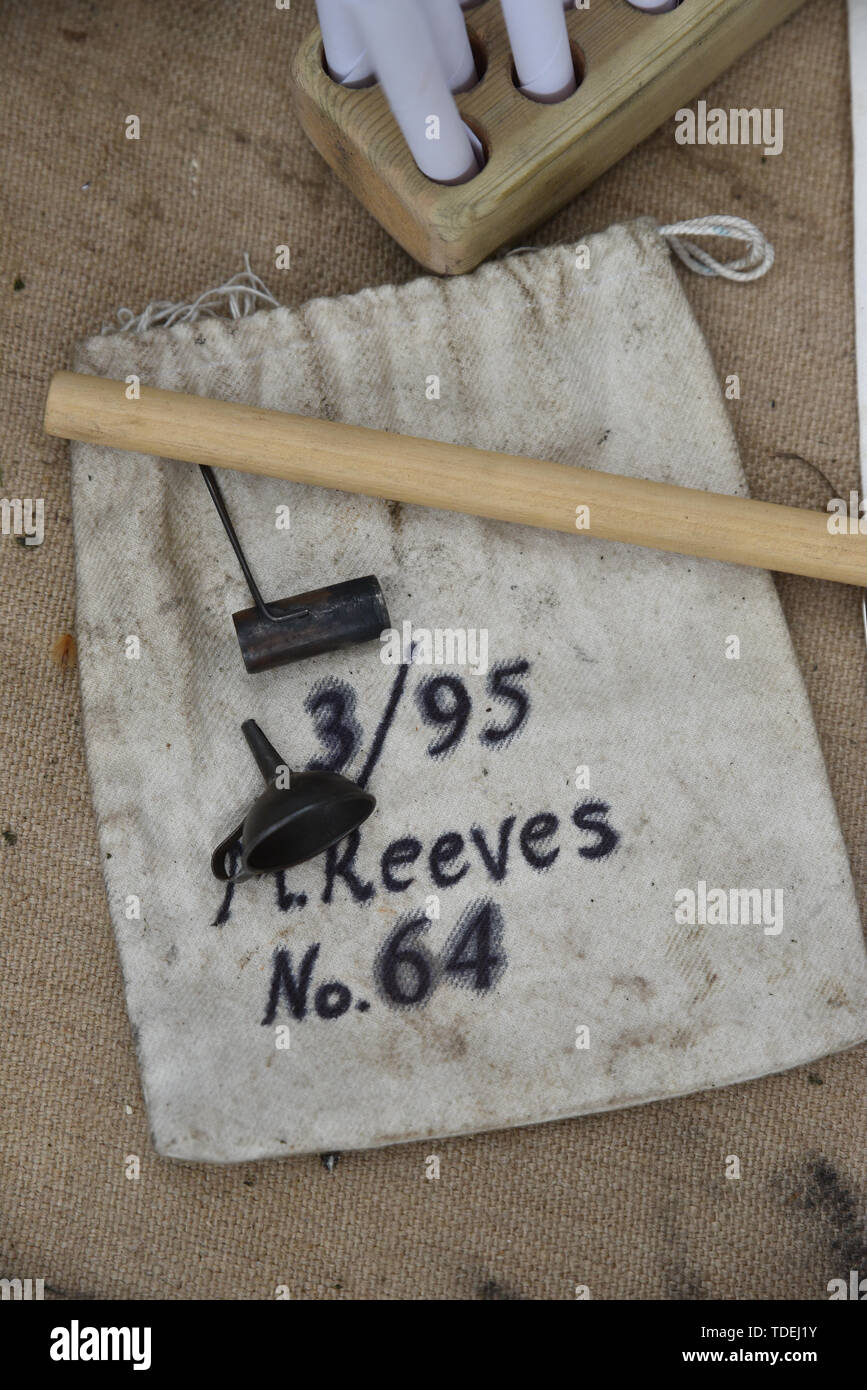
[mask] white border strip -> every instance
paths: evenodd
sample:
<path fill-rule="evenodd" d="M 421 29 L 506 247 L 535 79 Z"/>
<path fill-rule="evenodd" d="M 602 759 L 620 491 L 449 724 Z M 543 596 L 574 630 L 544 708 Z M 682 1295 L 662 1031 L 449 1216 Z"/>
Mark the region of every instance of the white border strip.
<path fill-rule="evenodd" d="M 855 276 L 856 344 L 858 375 L 858 397 L 860 441 L 861 492 L 863 497 L 867 496 L 867 0 L 849 0 L 850 63 L 852 103 L 854 182 Z"/>

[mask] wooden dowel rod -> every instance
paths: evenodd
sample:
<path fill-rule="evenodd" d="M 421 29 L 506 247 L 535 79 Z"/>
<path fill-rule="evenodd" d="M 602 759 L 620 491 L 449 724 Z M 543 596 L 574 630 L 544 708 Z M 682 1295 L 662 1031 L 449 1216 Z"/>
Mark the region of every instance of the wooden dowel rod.
<path fill-rule="evenodd" d="M 207 464 L 407 503 L 644 546 L 653 549 L 867 586 L 867 536 L 831 533 L 827 514 L 386 432 L 142 386 L 139 399 L 127 400 L 125 382 L 62 371 L 53 377 L 46 404 L 45 429 L 51 435 L 198 464 Z M 577 508 L 589 508 L 587 527 L 576 529 Z"/>

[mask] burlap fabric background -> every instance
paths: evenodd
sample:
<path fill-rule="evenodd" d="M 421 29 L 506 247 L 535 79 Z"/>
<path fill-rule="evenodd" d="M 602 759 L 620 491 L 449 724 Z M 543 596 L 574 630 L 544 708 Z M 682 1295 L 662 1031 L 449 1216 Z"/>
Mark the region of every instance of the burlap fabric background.
<path fill-rule="evenodd" d="M 7 4 L 2 12 L 0 304 L 2 308 L 3 495 L 46 498 L 46 544 L 34 550 L 0 538 L 0 805 L 2 1054 L 0 1058 L 0 1274 L 44 1278 L 55 1296 L 261 1298 L 287 1283 L 294 1297 L 570 1298 L 579 1282 L 596 1298 L 825 1297 L 827 1280 L 867 1266 L 864 1218 L 864 1049 L 735 1089 L 533 1129 L 344 1156 L 332 1174 L 315 1158 L 218 1169 L 159 1160 L 150 1148 L 103 886 L 81 747 L 76 675 L 51 661 L 52 643 L 75 623 L 67 448 L 42 436 L 41 413 L 48 377 L 117 305 L 192 294 L 236 269 L 245 248 L 285 303 L 411 277 L 418 271 L 326 170 L 296 127 L 287 92 L 288 55 L 312 17 L 302 0 L 287 13 L 265 6 L 106 0 L 106 4 Z M 687 289 L 721 374 L 740 373 L 743 399 L 730 407 L 754 496 L 821 507 L 829 494 L 817 468 L 844 494 L 857 483 L 848 76 L 844 0 L 815 0 L 707 92 L 711 104 L 781 106 L 785 112 L 785 153 L 763 161 L 756 149 L 677 147 L 672 122 L 536 235 L 539 243 L 559 240 L 646 212 L 667 220 L 714 210 L 756 219 L 777 245 L 778 268 L 750 290 L 687 278 Z M 786 578 L 779 587 L 812 700 L 856 880 L 867 891 L 865 649 L 853 590 Z M 292 272 L 270 270 L 280 242 L 292 245 Z M 142 140 L 123 139 L 124 116 L 141 115 Z M 424 1157 L 438 1152 L 441 1179 L 425 1181 Z M 727 1154 L 741 1157 L 741 1181 L 724 1179 Z M 141 1156 L 140 1180 L 124 1177 L 125 1155 Z"/>

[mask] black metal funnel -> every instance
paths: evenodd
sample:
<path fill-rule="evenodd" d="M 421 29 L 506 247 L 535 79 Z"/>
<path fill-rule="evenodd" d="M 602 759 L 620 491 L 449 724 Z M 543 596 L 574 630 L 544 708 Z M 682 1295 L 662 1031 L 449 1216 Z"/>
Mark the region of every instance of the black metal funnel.
<path fill-rule="evenodd" d="M 324 851 L 362 824 L 372 812 L 376 804 L 373 795 L 339 773 L 315 770 L 292 772 L 254 720 L 247 720 L 241 728 L 267 785 L 248 810 L 243 820 L 213 852 L 211 865 L 214 875 L 222 881 L 238 882 L 256 875 L 290 869 Z M 239 842 L 240 846 L 240 868 L 232 875 L 226 869 L 227 854 Z"/>
<path fill-rule="evenodd" d="M 209 466 L 200 465 L 201 472 L 253 598 L 253 606 L 232 615 L 243 659 L 248 672 L 255 673 L 362 642 L 377 640 L 382 631 L 391 626 L 385 599 L 378 579 L 373 575 L 335 584 L 270 603 L 264 601 L 239 540 L 214 473 Z"/>

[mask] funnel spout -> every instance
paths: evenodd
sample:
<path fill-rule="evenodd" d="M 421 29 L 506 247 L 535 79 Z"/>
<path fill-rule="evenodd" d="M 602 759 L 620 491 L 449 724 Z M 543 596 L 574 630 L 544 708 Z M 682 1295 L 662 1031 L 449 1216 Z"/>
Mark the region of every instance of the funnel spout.
<path fill-rule="evenodd" d="M 286 766 L 285 761 L 278 753 L 264 734 L 256 721 L 249 718 L 242 725 L 242 731 L 266 783 L 275 777 L 279 768 Z"/>

